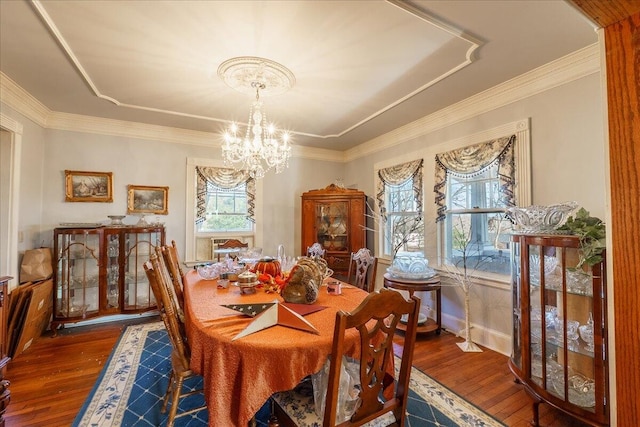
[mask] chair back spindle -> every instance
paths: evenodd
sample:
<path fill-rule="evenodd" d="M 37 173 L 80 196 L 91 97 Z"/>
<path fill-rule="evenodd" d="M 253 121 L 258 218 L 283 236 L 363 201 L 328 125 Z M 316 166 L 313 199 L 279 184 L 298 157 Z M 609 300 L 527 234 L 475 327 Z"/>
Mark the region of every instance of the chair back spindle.
<path fill-rule="evenodd" d="M 184 313 L 184 298 L 183 294 L 184 282 L 184 273 L 180 265 L 180 261 L 175 242 L 173 240 L 171 245 L 159 246 L 156 247 L 156 254 L 162 257 L 170 278 L 179 307 L 180 311 Z"/>
<path fill-rule="evenodd" d="M 361 248 L 356 252 L 351 254 L 347 281 L 352 284 L 368 292 L 371 292 L 375 290 L 375 282 L 377 271 L 378 258 L 372 255 L 369 249 L 365 248 Z"/>

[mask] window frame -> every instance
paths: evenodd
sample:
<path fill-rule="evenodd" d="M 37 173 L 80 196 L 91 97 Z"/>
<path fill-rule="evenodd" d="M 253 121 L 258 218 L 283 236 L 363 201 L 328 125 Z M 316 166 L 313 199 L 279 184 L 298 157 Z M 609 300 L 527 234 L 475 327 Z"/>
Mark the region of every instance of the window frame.
<path fill-rule="evenodd" d="M 211 193 L 215 195 L 217 199 L 223 198 L 224 193 L 227 193 L 227 197 L 233 197 L 234 212 L 226 212 L 222 214 L 233 216 L 244 216 L 245 222 L 249 227 L 243 229 L 233 230 L 199 230 L 198 224 L 196 227 L 196 236 L 205 235 L 212 235 L 216 236 L 230 234 L 237 235 L 241 234 L 248 235 L 247 233 L 251 233 L 253 235 L 255 227 L 254 221 L 247 219 L 248 211 L 247 207 L 248 199 L 246 195 L 246 183 L 240 185 L 231 189 L 220 191 L 209 192 L 209 186 L 214 186 L 207 182 L 207 196 Z M 242 193 L 244 193 L 245 203 L 245 208 L 244 212 L 236 212 L 237 200 L 242 197 Z M 244 186 L 244 192 L 236 189 L 241 186 Z M 207 204 L 209 201 L 207 198 Z"/>
<path fill-rule="evenodd" d="M 219 167 L 228 167 L 222 160 L 218 160 L 205 158 L 187 158 L 186 165 L 185 208 L 185 254 L 184 259 L 187 261 L 192 261 L 196 259 L 196 249 L 197 239 L 204 238 L 243 238 L 244 241 L 253 241 L 252 246 L 262 247 L 264 239 L 263 220 L 263 197 L 264 193 L 263 184 L 263 180 L 256 180 L 256 187 L 254 217 L 255 221 L 252 233 L 241 233 L 237 232 L 229 233 L 197 233 L 195 221 L 196 215 L 194 207 L 196 206 L 196 191 L 197 183 L 195 170 L 196 166 Z"/>
<path fill-rule="evenodd" d="M 393 195 L 399 193 L 400 191 L 409 193 L 413 197 L 413 181 L 414 177 L 412 176 L 400 184 L 384 184 L 385 188 L 385 206 L 387 218 L 383 225 L 383 238 L 380 252 L 382 256 L 390 260 L 392 259 L 393 243 L 395 240 L 390 236 L 393 223 L 392 217 L 417 217 L 422 218 L 422 224 L 423 234 L 421 238 L 422 243 L 419 251 L 414 251 L 417 252 L 424 253 L 424 212 L 416 209 L 418 204 L 416 198 L 412 197 L 413 210 L 409 211 L 408 210 L 394 211 L 389 208 L 391 199 Z M 390 188 L 397 188 L 405 185 L 409 185 L 409 189 L 398 190 L 396 191 L 389 191 Z M 405 252 L 400 250 L 397 252 Z"/>
<path fill-rule="evenodd" d="M 443 151 L 454 150 L 468 146 L 516 134 L 514 149 L 515 172 L 514 197 L 516 206 L 527 206 L 531 204 L 531 173 L 530 144 L 530 131 L 529 120 L 527 119 L 508 124 L 491 130 L 460 139 L 454 142 L 444 144 L 445 149 L 437 151 L 434 155 Z M 452 233 L 452 229 L 446 229 L 447 219 L 437 223 L 437 246 L 438 252 L 436 269 L 446 274 L 447 268 L 444 264 L 447 258 L 446 235 Z M 487 285 L 494 285 L 500 288 L 510 287 L 510 274 L 501 274 L 482 271 L 478 271 L 473 273 L 479 283 Z M 498 211 L 498 209 L 472 209 L 463 210 L 469 213 L 485 213 Z M 449 209 L 449 201 L 447 198 L 447 206 L 446 215 L 449 216 L 453 210 Z M 457 209 L 455 213 L 462 213 L 463 209 Z M 450 184 L 448 179 L 446 185 L 448 191 Z M 449 195 L 447 190 L 448 199 Z"/>

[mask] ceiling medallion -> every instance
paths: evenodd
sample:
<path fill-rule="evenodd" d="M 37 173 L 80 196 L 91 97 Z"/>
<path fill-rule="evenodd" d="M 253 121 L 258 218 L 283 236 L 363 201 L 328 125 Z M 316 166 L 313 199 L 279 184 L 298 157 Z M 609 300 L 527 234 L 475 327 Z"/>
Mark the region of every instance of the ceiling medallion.
<path fill-rule="evenodd" d="M 253 86 L 255 82 L 262 83 L 265 87 L 260 93 L 264 96 L 278 95 L 284 93 L 290 89 L 295 85 L 295 77 L 289 69 L 282 65 L 274 61 L 265 58 L 255 57 L 236 57 L 223 62 L 218 68 L 218 75 L 228 86 L 242 93 L 252 95 L 256 92 Z"/>
<path fill-rule="evenodd" d="M 278 131 L 273 124 L 268 123 L 264 105 L 260 98 L 260 94 L 275 95 L 282 94 L 295 85 L 295 78 L 292 72 L 282 65 L 267 59 L 255 57 L 239 57 L 230 59 L 222 63 L 218 69 L 218 75 L 228 86 L 244 94 L 255 94 L 255 100 L 251 106 L 248 120 L 243 137 L 238 125 L 233 122 L 224 135 L 224 141 L 222 145 L 222 154 L 225 164 L 238 169 L 248 170 L 251 177 L 256 178 L 262 178 L 269 169 L 275 168 L 275 173 L 281 173 L 288 165 L 288 161 L 291 155 L 291 147 L 289 143 L 289 133 Z"/>

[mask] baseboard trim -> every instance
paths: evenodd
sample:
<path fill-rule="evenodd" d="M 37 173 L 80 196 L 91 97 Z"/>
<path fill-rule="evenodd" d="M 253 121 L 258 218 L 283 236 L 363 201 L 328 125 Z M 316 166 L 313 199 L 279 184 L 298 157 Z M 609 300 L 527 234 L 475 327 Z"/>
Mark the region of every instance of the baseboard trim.
<path fill-rule="evenodd" d="M 511 336 L 495 330 L 494 330 L 472 322 L 471 335 L 472 340 L 477 344 L 502 354 L 509 356 L 512 352 L 512 340 Z M 454 334 L 458 334 L 458 332 L 464 328 L 465 320 L 443 313 L 442 316 L 442 328 Z"/>

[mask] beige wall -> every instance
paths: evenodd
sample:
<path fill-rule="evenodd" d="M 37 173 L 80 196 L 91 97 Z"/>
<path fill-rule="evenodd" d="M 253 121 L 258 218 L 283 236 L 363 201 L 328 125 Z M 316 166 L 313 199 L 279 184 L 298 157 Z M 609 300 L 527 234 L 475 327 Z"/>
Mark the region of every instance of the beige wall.
<path fill-rule="evenodd" d="M 392 148 L 354 159 L 347 164 L 345 182 L 356 185 L 370 196 L 374 195 L 375 164 L 398 158 L 398 163 L 417 158 L 425 158 L 424 184 L 426 229 L 426 253 L 433 267 L 437 263 L 437 228 L 435 224 L 433 159 L 435 154 L 442 150 L 442 144 L 525 118 L 530 118 L 532 178 L 532 203 L 542 205 L 574 200 L 598 217 L 605 218 L 606 202 L 603 115 L 599 72 L 577 80 L 509 104 L 448 127 L 422 135 Z M 507 282 L 490 286 L 477 285 L 472 288 L 471 320 L 475 327 L 473 331 L 474 340 L 507 354 L 510 352 L 511 316 L 511 289 Z M 459 288 L 448 286 L 443 289 L 443 322 L 448 329 L 456 332 L 463 327 L 463 297 Z M 388 264 L 382 262 L 378 270 L 377 287 L 382 285 L 382 277 Z M 423 294 L 425 304 L 435 307 L 430 294 Z"/>

